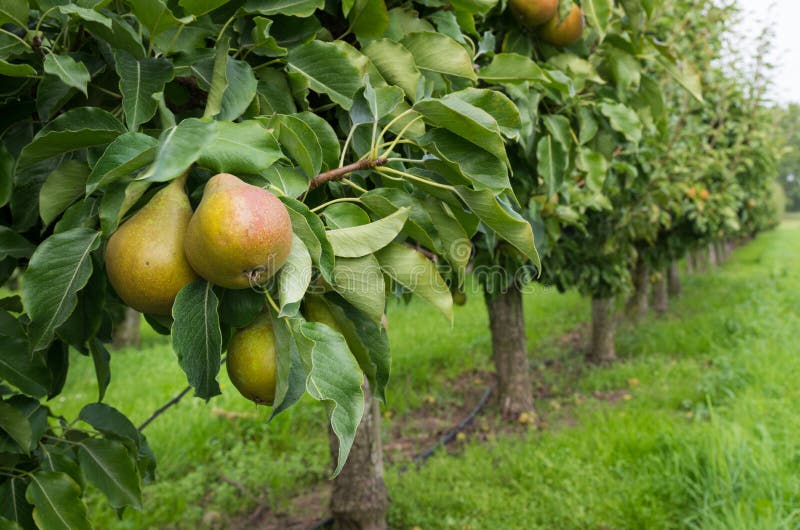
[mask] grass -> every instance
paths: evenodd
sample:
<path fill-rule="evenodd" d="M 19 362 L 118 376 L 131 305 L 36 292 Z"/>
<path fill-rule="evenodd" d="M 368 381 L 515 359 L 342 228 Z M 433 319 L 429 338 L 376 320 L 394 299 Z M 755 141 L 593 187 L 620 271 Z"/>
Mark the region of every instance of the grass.
<path fill-rule="evenodd" d="M 550 387 L 551 399 L 538 404 L 551 427 L 523 434 L 501 433 L 490 443 L 466 443 L 455 456 L 437 455 L 419 470 L 399 475 L 393 466 L 385 471 L 392 499 L 391 528 L 715 528 L 797 528 L 800 524 L 800 441 L 799 389 L 796 383 L 800 360 L 791 346 L 800 329 L 800 275 L 794 265 L 800 261 L 800 222 L 792 220 L 741 250 L 716 275 L 688 278 L 669 316 L 619 331 L 616 346 L 624 361 L 611 367 L 586 369 L 577 377 L 541 371 L 539 383 Z M 96 496 L 89 510 L 97 528 L 205 528 L 211 519 L 252 511 L 258 495 L 280 510 L 290 498 L 328 477 L 330 461 L 323 408 L 308 398 L 266 426 L 267 413 L 240 398 L 222 373 L 223 395 L 208 403 L 188 398 L 152 423 L 145 432 L 159 460 L 159 481 L 145 487 L 146 512 L 128 511 L 120 521 Z M 389 436 L 391 425 L 423 405 L 426 398 L 447 399 L 451 380 L 468 370 L 489 368 L 490 343 L 483 300 L 473 291 L 466 306 L 457 308 L 454 329 L 421 302 L 390 307 L 390 337 L 394 359 L 385 435 Z M 112 353 L 113 378 L 105 400 L 139 423 L 186 384 L 166 339 L 146 330 L 141 348 Z M 535 287 L 525 298 L 529 348 L 539 356 L 564 356 L 555 339 L 588 319 L 588 303 L 576 294 Z M 97 393 L 91 361 L 75 354 L 65 391 L 52 408 L 71 417 Z M 590 397 L 613 392 L 628 398 L 613 403 Z M 252 494 L 242 494 L 235 481 Z"/>

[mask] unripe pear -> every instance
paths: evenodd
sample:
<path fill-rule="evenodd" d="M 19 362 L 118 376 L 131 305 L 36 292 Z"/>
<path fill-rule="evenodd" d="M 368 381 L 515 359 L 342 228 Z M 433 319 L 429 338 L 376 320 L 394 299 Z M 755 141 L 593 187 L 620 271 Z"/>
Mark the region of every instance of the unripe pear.
<path fill-rule="evenodd" d="M 251 324 L 235 333 L 229 342 L 226 363 L 227 371 L 232 383 L 242 395 L 258 404 L 272 405 L 275 397 L 276 383 L 276 368 L 277 364 L 275 338 L 271 320 L 268 314 L 262 313 Z"/>
<path fill-rule="evenodd" d="M 540 33 L 541 40 L 557 46 L 569 46 L 576 43 L 581 39 L 584 28 L 584 15 L 582 9 L 578 6 L 573 4 L 568 15 L 562 20 L 558 13 L 549 20 L 543 27 Z"/>
<path fill-rule="evenodd" d="M 558 0 L 509 0 L 509 6 L 512 12 L 522 25 L 528 28 L 532 28 L 543 24 L 555 16 L 558 9 Z"/>
<path fill-rule="evenodd" d="M 198 274 L 213 284 L 232 289 L 242 289 L 261 284 L 273 276 L 287 261 L 292 245 L 292 226 L 288 212 L 279 199 L 265 189 L 245 183 L 234 175 L 223 173 L 211 178 L 206 185 L 202 199 L 188 226 L 184 246 L 189 263 Z"/>
<path fill-rule="evenodd" d="M 185 176 L 174 181 L 154 195 L 150 201 L 116 230 L 109 239 L 105 254 L 106 271 L 110 282 L 119 297 L 129 306 L 144 313 L 166 316 L 170 315 L 172 306 L 179 291 L 185 286 L 198 278 L 190 266 L 184 253 L 183 241 L 192 213 L 190 202 L 183 188 Z"/>

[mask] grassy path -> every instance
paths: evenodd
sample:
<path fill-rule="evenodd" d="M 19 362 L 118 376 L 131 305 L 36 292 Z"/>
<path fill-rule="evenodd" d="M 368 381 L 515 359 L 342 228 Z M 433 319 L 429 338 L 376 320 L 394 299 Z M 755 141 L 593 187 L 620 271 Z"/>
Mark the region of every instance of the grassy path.
<path fill-rule="evenodd" d="M 467 443 L 458 456 L 437 455 L 421 470 L 398 476 L 393 466 L 386 469 L 393 502 L 390 520 L 395 528 L 601 528 L 790 528 L 800 524 L 790 514 L 800 499 L 800 427 L 796 383 L 800 370 L 794 339 L 800 331 L 800 279 L 796 266 L 800 261 L 800 224 L 787 224 L 743 249 L 716 275 L 685 280 L 684 294 L 667 317 L 618 334 L 618 350 L 626 361 L 611 368 L 594 368 L 574 379 L 570 374 L 542 372 L 538 384 L 547 387 L 550 398 L 539 404 L 552 427 L 540 432 L 501 434 L 489 443 Z M 145 488 L 147 513 L 128 512 L 121 521 L 99 501 L 90 508 L 97 528 L 184 528 L 225 527 L 229 515 L 252 511 L 260 502 L 284 510 L 290 498 L 325 480 L 329 471 L 323 410 L 309 398 L 265 427 L 266 412 L 241 399 L 221 373 L 223 395 L 208 403 L 188 397 L 145 431 L 159 459 L 159 481 Z M 394 430 L 427 403 L 455 401 L 450 382 L 464 373 L 489 369 L 489 339 L 483 302 L 474 292 L 466 306 L 457 309 L 454 329 L 421 302 L 390 308 L 390 334 L 394 359 L 384 433 L 388 442 Z M 139 422 L 183 387 L 185 380 L 165 339 L 146 332 L 142 349 L 117 352 L 112 357 L 113 377 L 106 400 Z M 588 304 L 575 294 L 534 287 L 525 300 L 529 347 L 539 357 L 563 357 L 563 347 L 555 340 L 588 318 Z M 96 392 L 91 361 L 75 354 L 67 389 L 52 407 L 72 417 Z M 613 404 L 591 398 L 594 393 L 624 398 Z"/>
<path fill-rule="evenodd" d="M 684 293 L 667 317 L 618 333 L 618 350 L 625 361 L 610 368 L 593 368 L 579 379 L 575 394 L 558 396 L 549 403 L 556 428 L 522 436 L 498 438 L 494 443 L 468 444 L 459 456 L 437 456 L 419 471 L 404 474 L 388 473 L 393 501 L 391 519 L 393 527 L 541 529 L 657 529 L 661 528 L 746 529 L 799 528 L 800 524 L 800 266 L 800 223 L 790 222 L 736 252 L 733 259 L 712 276 L 690 278 L 684 284 Z M 623 397 L 615 403 L 590 398 L 595 393 Z M 572 418 L 574 426 L 563 425 L 559 418 Z"/>

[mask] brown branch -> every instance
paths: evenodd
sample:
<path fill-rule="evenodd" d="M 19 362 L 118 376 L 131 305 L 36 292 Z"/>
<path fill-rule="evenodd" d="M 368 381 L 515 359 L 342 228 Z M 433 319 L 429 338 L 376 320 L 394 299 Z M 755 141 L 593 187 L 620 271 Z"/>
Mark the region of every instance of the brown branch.
<path fill-rule="evenodd" d="M 154 420 L 160 415 L 170 408 L 175 405 L 191 390 L 192 386 L 188 386 L 185 388 L 168 402 L 158 409 L 146 420 L 138 427 L 138 430 L 141 431 L 145 428 Z"/>
<path fill-rule="evenodd" d="M 380 157 L 375 159 L 363 159 L 353 163 L 325 172 L 321 173 L 312 179 L 309 185 L 308 191 L 311 191 L 324 184 L 331 181 L 336 181 L 340 180 L 353 171 L 365 170 L 385 165 L 389 160 L 384 157 Z"/>

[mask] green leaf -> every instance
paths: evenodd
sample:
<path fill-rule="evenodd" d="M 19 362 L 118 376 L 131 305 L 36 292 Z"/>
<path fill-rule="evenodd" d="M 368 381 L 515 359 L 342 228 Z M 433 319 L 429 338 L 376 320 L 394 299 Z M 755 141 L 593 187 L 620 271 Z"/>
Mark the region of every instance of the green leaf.
<path fill-rule="evenodd" d="M 361 208 L 353 203 L 346 202 L 344 203 L 335 203 L 325 208 L 323 212 L 327 225 L 333 229 L 338 229 L 352 227 L 361 225 L 365 225 L 371 222 L 368 214 Z M 395 211 L 396 207 L 386 214 L 387 215 Z"/>
<path fill-rule="evenodd" d="M 246 289 L 226 289 L 218 288 L 219 298 L 219 314 L 222 323 L 235 328 L 242 328 L 248 326 L 263 311 L 266 301 L 263 293 L 254 290 Z"/>
<path fill-rule="evenodd" d="M 207 147 L 216 140 L 217 128 L 215 122 L 202 120 L 195 118 L 189 118 L 184 120 L 174 128 L 164 131 L 159 138 L 159 143 L 154 162 L 138 179 L 157 182 L 163 182 L 173 180 L 188 170 L 192 163 L 198 160 Z"/>
<path fill-rule="evenodd" d="M 402 89 L 411 101 L 415 101 L 421 74 L 410 51 L 398 42 L 388 39 L 380 39 L 369 42 L 362 52 L 367 55 L 385 80 L 391 85 L 395 85 Z"/>
<path fill-rule="evenodd" d="M 407 234 L 416 241 L 431 249 L 441 249 L 441 243 L 437 236 L 437 231 L 430 216 L 421 203 L 419 199 L 400 189 L 392 188 L 376 188 L 360 196 L 360 201 L 379 217 L 385 217 L 404 207 L 409 208 L 409 217 L 403 228 L 403 233 Z M 333 206 L 353 206 L 366 216 L 361 209 L 349 203 L 341 203 Z M 330 207 L 324 211 L 327 219 Z M 368 216 L 365 222 L 356 224 L 366 224 L 369 220 Z"/>
<path fill-rule="evenodd" d="M 63 105 L 65 105 L 76 93 L 75 89 L 64 84 L 59 78 L 49 75 L 45 75 L 37 87 L 36 102 L 36 107 L 40 117 L 44 121 L 49 121 Z"/>
<path fill-rule="evenodd" d="M 563 181 L 567 167 L 568 161 L 567 152 L 562 145 L 554 140 L 553 136 L 547 134 L 541 138 L 537 146 L 537 170 L 538 174 L 544 181 L 548 198 L 553 196 L 557 191 Z"/>
<path fill-rule="evenodd" d="M 5 226 L 0 226 L 0 260 L 10 257 L 17 258 L 29 258 L 35 249 L 35 246 L 24 237 L 10 228 Z"/>
<path fill-rule="evenodd" d="M 414 109 L 421 113 L 428 124 L 444 128 L 487 151 L 508 165 L 509 163 L 497 121 L 490 114 L 454 95 L 452 94 L 440 99 L 425 99 L 416 103 Z"/>
<path fill-rule="evenodd" d="M 227 77 L 227 64 L 230 39 L 226 37 L 222 37 L 215 43 L 215 55 L 213 64 L 211 80 L 206 101 L 206 105 L 203 118 L 211 118 L 220 113 L 222 106 L 222 99 L 225 92 L 229 85 Z"/>
<path fill-rule="evenodd" d="M 472 61 L 464 47 L 451 38 L 441 34 L 432 32 L 416 32 L 406 36 L 400 43 L 413 55 L 417 67 L 422 70 L 473 80 L 477 80 Z"/>
<path fill-rule="evenodd" d="M 69 159 L 49 174 L 41 189 L 39 196 L 39 212 L 44 224 L 48 225 L 70 205 L 76 200 L 84 195 L 89 169 L 85 162 Z"/>
<path fill-rule="evenodd" d="M 517 139 L 519 136 L 519 130 L 521 126 L 521 116 L 518 107 L 505 95 L 499 91 L 486 89 L 469 88 L 452 93 L 451 97 L 460 99 L 484 111 L 493 117 L 497 123 L 502 134 L 506 137 L 512 139 Z"/>
<path fill-rule="evenodd" d="M 634 110 L 620 103 L 602 103 L 600 106 L 601 113 L 608 118 L 612 128 L 621 133 L 630 141 L 637 144 L 642 139 L 642 124 L 638 116 Z"/>
<path fill-rule="evenodd" d="M 327 237 L 331 244 L 335 255 L 350 258 L 360 257 L 373 253 L 389 244 L 401 232 L 409 214 L 409 208 L 401 208 L 392 214 L 369 224 L 327 231 Z"/>
<path fill-rule="evenodd" d="M 286 152 L 305 173 L 310 180 L 321 171 L 323 152 L 318 137 L 312 128 L 303 120 L 293 115 L 282 115 L 274 118 L 270 123 L 274 129 L 278 140 Z"/>
<path fill-rule="evenodd" d="M 506 83 L 526 81 L 532 81 L 547 82 L 547 76 L 538 64 L 528 57 L 514 53 L 499 53 L 494 56 L 490 64 L 480 69 L 477 75 L 479 79 L 491 83 Z"/>
<path fill-rule="evenodd" d="M 19 77 L 34 76 L 38 73 L 33 67 L 27 64 L 13 64 L 6 61 L 7 60 L 0 59 L 0 75 L 10 77 Z"/>
<path fill-rule="evenodd" d="M 307 391 L 314 399 L 327 402 L 331 427 L 339 441 L 337 465 L 333 475 L 338 475 L 346 461 L 363 414 L 364 406 L 361 371 L 341 334 L 334 331 L 324 324 L 313 322 L 305 322 L 297 326 L 298 342 L 301 355 L 305 356 L 310 367 L 306 383 Z"/>
<path fill-rule="evenodd" d="M 271 421 L 274 417 L 294 405 L 305 393 L 305 384 L 307 375 L 298 351 L 297 343 L 292 335 L 289 318 L 278 318 L 274 313 L 270 312 L 275 339 L 277 360 L 276 367 L 276 382 L 275 399 L 271 415 L 267 421 Z"/>
<path fill-rule="evenodd" d="M 100 403 L 92 403 L 83 407 L 79 414 L 79 418 L 107 437 L 117 438 L 122 441 L 129 442 L 134 446 L 139 446 L 142 440 L 142 436 L 130 420 L 118 410 L 108 405 Z"/>
<path fill-rule="evenodd" d="M 178 293 L 172 311 L 174 322 L 172 326 L 172 346 L 178 357 L 179 363 L 186 374 L 189 383 L 195 390 L 196 395 L 207 400 L 221 393 L 217 379 L 221 361 L 222 345 L 222 336 L 217 309 L 218 299 L 209 283 L 202 280 L 198 280 L 186 286 Z"/>
<path fill-rule="evenodd" d="M 0 6 L 0 25 L 10 23 L 22 28 L 27 28 L 27 23 L 29 16 L 29 6 L 27 0 L 4 0 Z"/>
<path fill-rule="evenodd" d="M 82 62 L 78 62 L 68 55 L 59 55 L 51 53 L 45 57 L 44 64 L 44 69 L 45 73 L 53 75 L 57 77 L 66 85 L 77 89 L 87 96 L 87 87 L 91 77 L 86 67 Z"/>
<path fill-rule="evenodd" d="M 12 154 L 7 149 L 4 144 L 0 141 L 0 206 L 5 206 L 11 200 L 13 185 L 15 160 Z"/>
<path fill-rule="evenodd" d="M 312 262 L 319 267 L 324 279 L 331 284 L 334 265 L 334 253 L 331 244 L 327 238 L 325 228 L 320 218 L 301 202 L 289 197 L 281 196 L 280 199 L 287 208 L 292 222 L 294 234 L 302 239 L 312 258 Z"/>
<path fill-rule="evenodd" d="M 10 530 L 35 528 L 36 527 L 32 517 L 32 511 L 33 507 L 28 503 L 25 497 L 25 493 L 27 481 L 20 478 L 10 478 L 0 484 L 0 512 L 15 523 L 17 526 L 12 526 Z"/>
<path fill-rule="evenodd" d="M 280 309 L 279 317 L 296 316 L 300 304 L 311 281 L 312 275 L 312 261 L 309 253 L 301 238 L 294 236 L 290 253 L 287 261 L 280 271 L 278 278 L 278 289 Z"/>
<path fill-rule="evenodd" d="M 259 173 L 271 184 L 279 188 L 286 195 L 290 197 L 295 197 L 299 196 L 307 190 L 309 185 L 309 179 L 304 171 L 299 168 L 275 164 L 266 170 Z"/>
<path fill-rule="evenodd" d="M 357 258 L 337 258 L 333 273 L 333 289 L 346 300 L 369 317 L 374 322 L 380 322 L 385 309 L 385 283 L 377 259 L 371 254 Z"/>
<path fill-rule="evenodd" d="M 108 143 L 126 131 L 123 125 L 107 111 L 98 108 L 88 107 L 80 107 L 67 111 L 41 129 L 36 135 L 31 143 L 25 146 L 20 155 L 18 162 L 18 168 L 26 168 L 42 160 L 79 149 Z"/>
<path fill-rule="evenodd" d="M 246 0 L 244 7 L 245 12 L 257 12 L 266 15 L 273 15 L 278 14 L 301 17 L 309 17 L 318 9 L 324 9 L 324 0 Z"/>
<path fill-rule="evenodd" d="M 329 123 L 321 117 L 311 112 L 306 111 L 294 115 L 294 117 L 303 121 L 314 133 L 322 151 L 322 169 L 333 169 L 338 167 L 340 152 L 340 145 L 339 140 L 335 132 Z"/>
<path fill-rule="evenodd" d="M 87 517 L 86 507 L 81 498 L 81 490 L 77 483 L 65 473 L 40 471 L 32 475 L 26 494 L 26 499 L 34 506 L 33 517 L 38 527 L 42 529 L 53 530 L 92 530 Z"/>
<path fill-rule="evenodd" d="M 179 0 L 178 3 L 183 8 L 185 13 L 197 17 L 204 15 L 226 4 L 227 0 Z"/>
<path fill-rule="evenodd" d="M 113 508 L 119 508 L 130 506 L 141 509 L 141 490 L 139 474 L 127 449 L 120 443 L 109 440 L 88 438 L 80 441 L 78 454 L 81 470 L 86 479 L 101 491 L 106 497 Z"/>
<path fill-rule="evenodd" d="M 429 303 L 443 314 L 452 324 L 453 318 L 453 305 L 452 296 L 449 289 L 436 268 L 435 264 L 418 251 L 404 245 L 392 244 L 374 253 L 380 265 L 381 269 L 396 282 L 420 297 Z"/>
<path fill-rule="evenodd" d="M 567 117 L 559 114 L 548 114 L 541 117 L 547 130 L 558 143 L 568 152 L 570 149 L 573 143 L 570 123 Z"/>
<path fill-rule="evenodd" d="M 86 195 L 91 194 L 97 189 L 105 186 L 145 166 L 154 160 L 158 141 L 150 136 L 136 132 L 128 132 L 116 138 L 105 150 L 92 169 L 86 184 Z"/>
<path fill-rule="evenodd" d="M 442 254 L 455 269 L 460 286 L 466 274 L 466 268 L 472 254 L 472 246 L 469 236 L 463 227 L 446 204 L 431 197 L 427 197 L 424 204 L 426 209 L 429 214 L 441 240 L 441 246 Z"/>
<path fill-rule="evenodd" d="M 123 97 L 123 108 L 129 130 L 136 131 L 140 125 L 150 120 L 155 114 L 157 107 L 157 102 L 152 95 L 163 91 L 166 83 L 172 80 L 174 74 L 171 63 L 165 59 L 159 59 L 149 58 L 138 60 L 127 52 L 123 50 L 115 53 L 116 69 L 120 79 L 119 84 L 120 91 Z"/>
<path fill-rule="evenodd" d="M 704 102 L 703 95 L 702 77 L 696 66 L 688 60 L 678 60 L 671 52 L 667 46 L 653 42 L 653 46 L 655 47 L 659 54 L 656 58 L 665 70 L 699 102 Z"/>
<path fill-rule="evenodd" d="M 386 6 L 384 0 L 355 0 L 352 8 L 347 15 L 350 26 L 350 30 L 358 37 L 363 39 L 378 38 L 382 36 L 388 27 L 389 22 L 389 18 Z"/>
<path fill-rule="evenodd" d="M 487 226 L 491 229 L 502 239 L 506 241 L 516 248 L 531 260 L 538 269 L 541 265 L 540 259 L 536 249 L 531 225 L 512 210 L 503 206 L 491 192 L 485 191 L 474 191 L 461 186 L 456 186 L 456 193 L 467 205 L 470 210 Z"/>
<path fill-rule="evenodd" d="M 273 134 L 261 126 L 257 121 L 249 120 L 237 123 L 225 121 L 215 122 L 217 132 L 215 140 L 207 145 L 198 160 L 199 164 L 216 172 L 243 173 L 258 174 L 270 167 L 278 160 L 282 158 L 283 154 L 278 143 Z"/>
<path fill-rule="evenodd" d="M 80 19 L 84 21 L 95 22 L 109 29 L 112 29 L 112 20 L 95 10 L 73 4 L 69 4 L 58 6 L 58 11 L 66 15 L 70 15 L 74 18 Z"/>
<path fill-rule="evenodd" d="M 316 40 L 290 49 L 288 56 L 288 71 L 300 73 L 309 83 L 310 88 L 316 92 L 327 94 L 331 100 L 347 110 L 352 106 L 355 94 L 362 85 L 361 78 L 358 69 L 345 52 L 333 44 Z"/>
<path fill-rule="evenodd" d="M 253 42 L 252 53 L 262 56 L 275 57 L 281 57 L 287 55 L 287 49 L 279 45 L 274 37 L 270 36 L 270 29 L 274 21 L 263 17 L 254 17 L 253 21 L 255 24 L 251 34 Z"/>
<path fill-rule="evenodd" d="M 586 149 L 581 149 L 575 165 L 582 171 L 586 172 L 586 181 L 588 189 L 597 192 L 601 191 L 609 168 L 609 164 L 605 157 L 600 153 Z"/>
<path fill-rule="evenodd" d="M 227 86 L 222 97 L 221 108 L 220 112 L 214 117 L 219 120 L 234 120 L 240 117 L 248 108 L 256 95 L 258 82 L 250 66 L 247 62 L 233 59 L 228 56 L 226 70 Z"/>
<path fill-rule="evenodd" d="M 38 398 L 47 395 L 50 384 L 50 374 L 41 356 L 37 353 L 31 355 L 27 342 L 21 338 L 15 337 L 0 336 L 0 346 L 4 352 L 0 359 L 0 377 L 26 394 Z"/>
<path fill-rule="evenodd" d="M 74 309 L 77 302 L 77 293 L 86 285 L 93 270 L 91 253 L 100 246 L 100 233 L 83 227 L 79 227 L 68 231 L 52 235 L 41 244 L 34 253 L 24 276 L 22 295 L 24 307 L 31 320 L 29 332 L 33 352 L 49 346 L 56 328 L 65 322 Z"/>
<path fill-rule="evenodd" d="M 137 21 L 147 29 L 152 39 L 160 33 L 168 29 L 181 25 L 181 21 L 177 19 L 171 10 L 160 0 L 126 0 L 136 17 Z"/>
<path fill-rule="evenodd" d="M 422 143 L 455 171 L 472 184 L 475 189 L 486 189 L 498 192 L 511 188 L 507 168 L 500 159 L 485 150 L 476 150 L 474 144 L 444 129 L 438 128 L 427 131 Z"/>
<path fill-rule="evenodd" d="M 607 56 L 611 71 L 619 91 L 627 91 L 633 87 L 639 87 L 641 79 L 641 67 L 638 60 L 630 54 L 613 46 L 607 51 Z"/>
<path fill-rule="evenodd" d="M 581 5 L 590 25 L 596 29 L 598 33 L 601 42 L 605 37 L 608 27 L 612 6 L 612 0 L 584 0 Z"/>
<path fill-rule="evenodd" d="M 89 350 L 92 358 L 98 385 L 98 401 L 102 401 L 111 378 L 110 365 L 110 354 L 103 344 L 99 339 L 95 338 L 89 341 Z"/>
<path fill-rule="evenodd" d="M 31 429 L 31 425 L 27 418 L 20 410 L 8 403 L 0 401 L 0 429 L 8 434 L 19 446 L 26 454 L 29 454 L 33 439 L 33 434 Z"/>
<path fill-rule="evenodd" d="M 137 58 L 144 58 L 146 54 L 138 33 L 119 15 L 115 13 L 106 12 L 105 14 L 111 19 L 112 23 L 111 29 L 100 23 L 92 21 L 85 21 L 84 26 L 90 33 L 109 44 L 114 50 L 125 50 L 133 56 Z"/>

